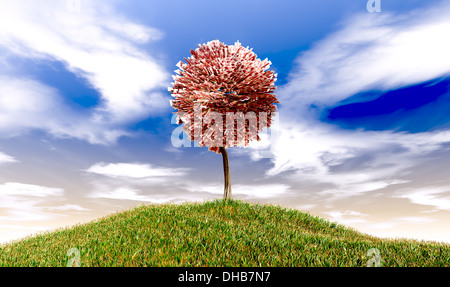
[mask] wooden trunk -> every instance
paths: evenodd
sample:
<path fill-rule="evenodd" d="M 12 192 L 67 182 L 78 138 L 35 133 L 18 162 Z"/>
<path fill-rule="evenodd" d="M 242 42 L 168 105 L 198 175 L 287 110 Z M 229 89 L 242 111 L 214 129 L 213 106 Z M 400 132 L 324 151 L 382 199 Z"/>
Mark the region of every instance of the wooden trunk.
<path fill-rule="evenodd" d="M 231 199 L 232 195 L 231 186 L 230 174 L 229 167 L 229 162 L 228 155 L 225 148 L 224 147 L 220 147 L 220 152 L 222 153 L 223 159 L 224 179 L 224 200 L 226 200 Z"/>

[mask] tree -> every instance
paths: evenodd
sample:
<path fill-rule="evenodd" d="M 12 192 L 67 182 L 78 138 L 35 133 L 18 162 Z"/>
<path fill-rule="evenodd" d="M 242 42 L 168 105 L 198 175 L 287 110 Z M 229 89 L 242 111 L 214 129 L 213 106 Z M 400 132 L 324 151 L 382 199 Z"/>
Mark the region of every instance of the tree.
<path fill-rule="evenodd" d="M 277 110 L 275 103 L 279 103 L 276 97 L 273 93 L 276 88 L 275 83 L 277 75 L 269 68 L 271 63 L 268 59 L 260 60 L 252 50 L 244 47 L 238 42 L 229 46 L 216 40 L 198 46 L 195 51 L 191 49 L 191 55 L 188 59 L 184 58 L 186 63 L 180 61 L 177 65 L 178 69 L 173 77 L 174 81 L 169 91 L 175 99 L 171 101 L 172 108 L 177 109 L 177 119 L 178 125 L 184 123 L 183 130 L 188 136 L 191 141 L 198 141 L 198 146 L 207 146 L 210 151 L 222 154 L 224 173 L 224 200 L 231 199 L 231 185 L 228 156 L 226 148 L 237 146 L 247 147 L 252 140 L 260 140 L 258 132 L 265 128 L 269 128 L 272 122 L 272 116 Z"/>

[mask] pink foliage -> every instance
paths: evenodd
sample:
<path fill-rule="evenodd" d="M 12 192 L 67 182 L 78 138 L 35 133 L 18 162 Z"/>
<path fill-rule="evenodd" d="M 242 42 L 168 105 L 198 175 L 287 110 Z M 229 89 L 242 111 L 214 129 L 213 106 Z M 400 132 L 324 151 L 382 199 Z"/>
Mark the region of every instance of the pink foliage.
<path fill-rule="evenodd" d="M 271 62 L 266 59 L 261 61 L 252 50 L 244 47 L 238 42 L 230 46 L 215 40 L 199 46 L 195 51 L 191 50 L 191 56 L 183 62 L 178 63 L 179 70 L 175 71 L 178 75 L 173 76 L 174 82 L 169 90 L 175 99 L 171 101 L 172 107 L 177 110 L 178 124 L 184 123 L 183 129 L 192 141 L 199 140 L 198 145 L 203 146 L 208 146 L 209 150 L 219 153 L 219 147 L 248 146 L 249 142 L 254 139 L 259 140 L 257 133 L 266 127 L 270 127 L 273 113 L 278 109 L 275 104 L 279 102 L 273 93 L 276 88 L 275 83 L 277 75 L 269 69 Z"/>

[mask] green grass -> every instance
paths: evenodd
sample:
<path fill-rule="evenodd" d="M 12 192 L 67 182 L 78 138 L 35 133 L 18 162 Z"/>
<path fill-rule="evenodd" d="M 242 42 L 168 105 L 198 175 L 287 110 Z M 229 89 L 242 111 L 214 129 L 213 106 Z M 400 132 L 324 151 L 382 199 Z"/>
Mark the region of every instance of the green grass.
<path fill-rule="evenodd" d="M 377 248 L 380 252 L 382 266 L 450 266 L 450 246 L 445 244 L 407 240 L 390 240 L 376 238 L 299 211 L 271 205 L 260 205 L 237 201 L 214 200 L 202 203 L 171 204 L 142 206 L 85 224 L 37 235 L 0 246 L 0 266 L 66 266 L 69 259 L 67 253 L 70 248 L 79 249 L 81 266 L 277 266 L 365 266 L 371 257 L 365 255 L 370 248 Z"/>

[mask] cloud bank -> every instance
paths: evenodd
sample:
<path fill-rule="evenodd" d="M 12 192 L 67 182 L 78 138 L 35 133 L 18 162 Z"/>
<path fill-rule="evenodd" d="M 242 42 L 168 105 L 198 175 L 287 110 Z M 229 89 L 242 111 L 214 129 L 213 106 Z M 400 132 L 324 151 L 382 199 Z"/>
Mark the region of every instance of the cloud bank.
<path fill-rule="evenodd" d="M 0 131 L 21 130 L 40 128 L 60 137 L 74 137 L 93 143 L 114 143 L 120 136 L 127 135 L 126 125 L 146 118 L 168 104 L 161 91 L 167 86 L 167 74 L 160 63 L 141 48 L 142 44 L 160 39 L 163 35 L 160 31 L 134 23 L 115 11 L 113 6 L 114 2 L 102 3 L 95 1 L 71 1 L 55 0 L 47 1 L 45 5 L 32 0 L 0 1 L 0 51 L 4 56 L 0 58 L 0 67 L 3 67 L 0 77 L 1 88 L 0 94 L 3 99 L 0 103 L 3 124 Z M 14 67 L 18 59 L 38 60 L 42 63 L 56 61 L 64 64 L 65 68 L 78 77 L 86 79 L 91 87 L 98 91 L 101 97 L 98 105 L 87 110 L 75 110 L 65 103 L 63 96 L 56 89 L 34 79 L 24 77 Z M 78 2 L 80 7 L 73 7 L 73 2 Z"/>
<path fill-rule="evenodd" d="M 303 183 L 304 191 L 320 185 L 318 194 L 329 200 L 382 190 L 390 186 L 404 184 L 413 180 L 407 176 L 429 159 L 431 154 L 445 151 L 444 145 L 450 142 L 450 131 L 444 130 L 415 133 L 398 132 L 389 130 L 381 131 L 347 130 L 320 121 L 320 113 L 326 108 L 344 102 L 371 100 L 352 96 L 359 93 L 372 90 L 387 91 L 450 75 L 450 58 L 448 54 L 450 47 L 450 38 L 445 36 L 450 30 L 450 5 L 446 4 L 438 8 L 413 11 L 407 15 L 396 15 L 387 13 L 358 15 L 345 22 L 341 28 L 317 43 L 309 50 L 300 54 L 287 84 L 279 88 L 278 94 L 282 105 L 280 111 L 280 123 L 276 138 L 271 141 L 273 167 L 268 171 L 268 175 L 283 175 L 293 183 Z M 420 196 L 432 201 L 434 194 L 420 192 L 406 197 L 417 203 Z"/>
<path fill-rule="evenodd" d="M 450 5 L 444 3 L 437 8 L 416 10 L 406 14 L 396 15 L 385 12 L 378 14 L 362 14 L 349 19 L 342 28 L 315 44 L 313 48 L 301 54 L 296 60 L 296 66 L 290 75 L 289 83 L 281 88 L 280 94 L 284 100 L 307 107 L 312 104 L 323 106 L 330 106 L 362 91 L 374 90 L 388 90 L 450 75 L 450 60 L 448 53 L 450 46 L 450 39 L 445 36 L 450 29 L 450 21 L 448 16 L 450 12 Z"/>

